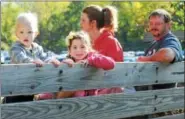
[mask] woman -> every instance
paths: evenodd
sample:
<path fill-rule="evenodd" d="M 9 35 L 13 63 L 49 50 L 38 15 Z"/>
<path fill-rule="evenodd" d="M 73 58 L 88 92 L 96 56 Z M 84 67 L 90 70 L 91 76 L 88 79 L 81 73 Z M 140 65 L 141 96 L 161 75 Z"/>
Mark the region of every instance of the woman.
<path fill-rule="evenodd" d="M 114 8 L 110 6 L 103 8 L 103 9 L 99 6 L 92 5 L 83 9 L 83 11 L 81 17 L 81 21 L 80 23 L 82 30 L 86 31 L 89 35 L 90 36 L 93 47 L 96 51 L 100 52 L 100 53 L 113 58 L 116 62 L 122 62 L 123 60 L 123 52 L 122 47 L 119 42 L 114 36 L 114 32 L 118 31 L 117 30 L 118 23 L 117 18 L 117 10 Z"/>
<path fill-rule="evenodd" d="M 91 39 L 91 44 L 92 42 L 93 49 L 106 56 L 108 56 L 112 58 L 117 62 L 123 62 L 123 52 L 122 47 L 119 42 L 114 36 L 114 32 L 118 31 L 117 30 L 118 23 L 117 20 L 117 10 L 114 8 L 110 6 L 103 8 L 99 7 L 101 6 L 93 5 L 91 5 L 85 8 L 84 8 L 82 13 L 80 23 L 82 30 L 88 33 Z M 98 94 L 102 94 L 117 93 L 123 92 L 123 88 L 112 88 L 108 89 L 100 89 L 98 93 Z"/>

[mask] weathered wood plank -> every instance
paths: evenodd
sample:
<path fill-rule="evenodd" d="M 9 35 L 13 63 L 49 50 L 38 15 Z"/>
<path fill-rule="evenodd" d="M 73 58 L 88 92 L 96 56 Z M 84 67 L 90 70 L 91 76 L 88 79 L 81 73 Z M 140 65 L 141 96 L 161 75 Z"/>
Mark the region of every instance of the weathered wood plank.
<path fill-rule="evenodd" d="M 184 79 L 184 73 L 185 75 L 184 66 L 184 61 L 183 64 L 179 65 L 179 63 L 176 63 L 172 65 L 166 65 L 168 64 L 164 65 L 166 64 L 162 65 L 159 65 L 156 74 L 157 72 L 157 82 L 160 83 L 167 83 L 169 79 L 170 80 L 173 80 L 178 82 L 179 81 L 182 79 Z"/>
<path fill-rule="evenodd" d="M 180 114 L 178 114 L 167 116 L 155 118 L 151 118 L 154 119 L 184 119 L 184 113 Z"/>
<path fill-rule="evenodd" d="M 134 116 L 141 115 L 150 114 L 168 110 L 175 109 L 184 108 L 183 101 L 184 103 L 184 88 L 175 88 L 173 89 L 157 90 L 145 91 L 137 92 L 133 94 L 116 94 L 97 96 L 77 98 L 62 99 L 54 100 L 49 100 L 30 102 L 22 103 L 2 104 L 2 119 L 59 119 L 114 119 Z M 159 110 L 162 106 L 164 107 Z"/>
<path fill-rule="evenodd" d="M 34 94 L 44 92 L 52 92 L 50 91 L 56 92 L 60 90 L 60 89 L 67 90 L 89 89 L 100 88 L 120 86 L 135 86 L 153 84 L 157 82 L 161 83 L 184 82 L 184 74 L 181 72 L 184 72 L 184 68 L 181 68 L 185 65 L 181 61 L 180 63 L 176 63 L 172 65 L 159 66 L 163 64 L 157 63 L 117 63 L 115 68 L 113 70 L 105 71 L 100 69 L 90 68 L 83 68 L 79 65 L 75 65 L 72 69 L 65 65 L 56 68 L 51 65 L 46 65 L 43 67 L 39 68 L 34 65 L 2 65 L 0 68 L 0 73 L 2 84 L 2 96 L 12 95 L 25 94 Z M 179 71 L 183 74 L 176 75 Z M 159 67 L 157 73 L 156 67 Z M 174 78 L 166 76 L 169 75 Z"/>
<path fill-rule="evenodd" d="M 0 104 L 0 119 L 1 119 L 1 102 Z"/>
<path fill-rule="evenodd" d="M 2 104 L 1 100 L 1 96 L 2 98 L 1 93 L 1 80 L 0 82 L 0 119 L 1 119 L 1 102 Z M 1 63 L 0 66 L 1 68 Z"/>
<path fill-rule="evenodd" d="M 60 67 L 56 68 L 51 65 L 46 65 L 43 67 L 39 68 L 34 65 L 6 65 L 1 67 L 1 70 L 0 74 L 2 77 L 2 95 L 4 96 L 10 94 L 10 95 L 17 94 L 30 94 L 38 92 L 49 92 L 54 91 L 52 92 L 59 91 L 62 87 L 64 91 L 66 87 L 68 89 L 73 89 L 77 88 L 78 89 L 82 84 L 82 87 L 87 87 L 85 86 L 89 81 L 96 80 L 100 79 L 100 77 L 103 77 L 103 72 L 94 68 L 83 68 L 79 66 L 81 65 L 75 65 L 74 68 L 69 68 L 68 66 L 64 65 Z"/>

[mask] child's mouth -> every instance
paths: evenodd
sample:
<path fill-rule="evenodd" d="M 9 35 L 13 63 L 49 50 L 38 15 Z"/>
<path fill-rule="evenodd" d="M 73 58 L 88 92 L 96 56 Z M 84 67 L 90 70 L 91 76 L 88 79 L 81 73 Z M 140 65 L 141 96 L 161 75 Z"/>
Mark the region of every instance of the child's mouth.
<path fill-rule="evenodd" d="M 80 57 L 84 55 L 82 54 L 77 54 L 76 56 Z"/>
<path fill-rule="evenodd" d="M 28 42 L 29 40 L 28 39 L 24 39 L 24 42 Z"/>

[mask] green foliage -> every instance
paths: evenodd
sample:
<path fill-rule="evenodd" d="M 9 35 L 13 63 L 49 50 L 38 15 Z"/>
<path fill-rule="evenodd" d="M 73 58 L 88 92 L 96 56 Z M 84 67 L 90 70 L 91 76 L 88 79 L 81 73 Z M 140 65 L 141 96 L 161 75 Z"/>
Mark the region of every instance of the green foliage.
<path fill-rule="evenodd" d="M 51 15 L 46 24 L 48 25 L 42 24 L 41 30 L 40 28 L 41 34 L 45 34 L 46 35 L 41 35 L 37 38 L 40 39 L 47 39 L 49 40 L 48 43 L 45 43 L 45 40 L 40 41 L 40 42 L 43 46 L 44 47 L 55 52 L 59 53 L 64 49 L 66 49 L 65 44 L 65 38 L 69 33 L 71 31 L 75 31 L 80 30 L 80 18 L 81 14 L 80 14 L 85 4 L 85 2 L 81 1 L 82 2 L 77 2 L 73 1 L 75 2 L 71 2 L 65 10 L 61 12 L 57 12 L 52 14 Z"/>
<path fill-rule="evenodd" d="M 16 19 L 18 13 L 23 11 L 25 11 L 16 4 L 14 3 L 10 3 L 8 4 L 4 4 L 3 8 L 2 6 L 2 10 L 1 17 L 2 15 L 1 24 L 1 42 L 3 42 L 2 45 L 2 49 L 6 49 L 6 51 L 9 47 L 6 46 L 11 46 L 11 45 L 13 42 L 14 40 L 15 42 L 16 38 L 14 34 L 15 19 Z"/>
<path fill-rule="evenodd" d="M 184 19 L 185 7 L 184 2 L 180 1 L 182 2 L 177 2 L 171 3 L 171 7 L 173 8 L 173 12 L 171 12 L 173 17 L 172 19 L 173 21 L 173 25 L 172 29 L 179 30 L 183 30 L 184 32 Z"/>
<path fill-rule="evenodd" d="M 135 50 L 142 49 L 142 40 L 146 31 L 148 25 L 147 20 L 149 13 L 155 9 L 159 8 L 163 8 L 167 10 L 172 14 L 173 24 L 172 30 L 184 30 L 184 13 L 185 11 L 183 2 L 124 2 L 118 1 L 96 2 L 74 1 L 72 2 L 15 2 L 8 2 L 2 4 L 2 15 L 1 24 L 2 28 L 1 37 L 1 49 L 9 49 L 13 42 L 15 42 L 16 38 L 14 31 L 15 22 L 16 18 L 20 12 L 25 12 L 29 11 L 37 13 L 39 20 L 39 29 L 40 33 L 37 38 L 36 42 L 40 44 L 46 49 L 51 50 L 59 54 L 62 50 L 66 49 L 65 44 L 65 37 L 72 31 L 80 30 L 80 18 L 82 10 L 85 6 L 92 4 L 103 6 L 112 5 L 116 7 L 118 11 L 119 23 L 119 27 L 118 31 L 116 35 L 121 44 L 124 45 L 125 50 L 131 49 Z"/>

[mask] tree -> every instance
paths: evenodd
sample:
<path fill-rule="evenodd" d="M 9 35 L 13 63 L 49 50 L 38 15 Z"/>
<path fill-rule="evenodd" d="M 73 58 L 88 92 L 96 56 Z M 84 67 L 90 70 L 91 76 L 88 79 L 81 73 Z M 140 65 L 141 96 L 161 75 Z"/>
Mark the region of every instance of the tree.
<path fill-rule="evenodd" d="M 14 26 L 15 26 L 15 22 L 17 15 L 20 12 L 24 10 L 17 5 L 18 4 L 13 3 L 9 3 L 7 4 L 3 4 L 1 14 L 1 41 L 2 42 L 1 49 L 8 50 L 9 48 L 16 39 L 14 32 L 15 31 Z"/>
<path fill-rule="evenodd" d="M 103 7 L 108 5 L 112 5 L 116 7 L 118 11 L 118 15 L 119 27 L 116 36 L 121 43 L 121 44 L 125 46 L 125 50 L 139 50 L 139 49 L 143 50 L 142 40 L 147 30 L 148 22 L 148 17 L 149 13 L 155 9 L 160 8 L 164 8 L 172 14 L 173 24 L 172 30 L 184 30 L 184 2 L 130 2 L 118 1 L 96 2 L 75 1 L 71 2 L 13 2 L 7 2 L 6 4 L 2 4 L 2 17 L 1 21 L 2 29 L 1 36 L 2 42 L 1 44 L 3 49 L 8 49 L 16 39 L 14 32 L 15 21 L 17 16 L 20 12 L 25 12 L 29 11 L 37 13 L 39 21 L 39 29 L 40 33 L 36 40 L 40 44 L 46 49 L 51 50 L 57 53 L 59 53 L 66 48 L 65 43 L 65 38 L 69 33 L 71 31 L 76 31 L 81 29 L 79 25 L 80 21 L 80 16 L 83 8 L 88 5 L 92 4 L 99 5 Z"/>
<path fill-rule="evenodd" d="M 55 52 L 60 53 L 62 49 L 63 50 L 66 49 L 65 44 L 65 38 L 69 33 L 71 31 L 76 31 L 80 29 L 79 22 L 80 24 L 80 18 L 82 9 L 85 5 L 85 3 L 84 1 L 78 2 L 74 1 L 70 3 L 65 10 L 61 11 L 62 12 L 52 13 L 52 14 L 48 20 L 46 24 L 48 26 L 42 25 L 41 33 L 44 34 L 47 32 L 47 34 L 45 35 L 39 35 L 41 36 L 37 39 L 47 39 L 47 42 L 46 40 L 42 40 L 41 44 L 46 48 Z"/>

